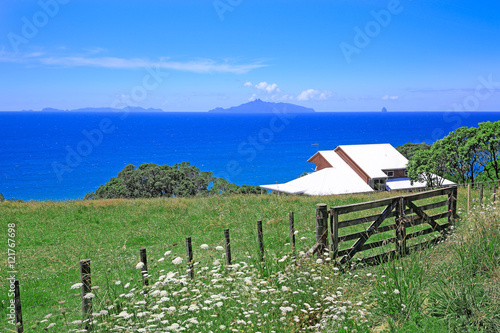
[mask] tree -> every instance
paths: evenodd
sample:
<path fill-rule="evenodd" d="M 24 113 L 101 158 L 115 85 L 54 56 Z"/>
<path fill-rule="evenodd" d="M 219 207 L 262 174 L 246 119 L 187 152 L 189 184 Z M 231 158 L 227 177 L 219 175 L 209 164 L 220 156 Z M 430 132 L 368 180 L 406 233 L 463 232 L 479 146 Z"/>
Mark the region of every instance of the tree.
<path fill-rule="evenodd" d="M 407 143 L 402 146 L 399 146 L 395 148 L 404 156 L 409 160 L 411 160 L 414 154 L 419 151 L 422 150 L 427 150 L 431 148 L 431 145 L 424 143 L 417 144 L 413 143 Z"/>
<path fill-rule="evenodd" d="M 442 152 L 433 145 L 430 149 L 416 151 L 408 164 L 407 169 L 408 176 L 410 180 L 425 183 L 428 188 L 440 187 L 444 181 L 444 176 L 448 168 L 441 156 Z"/>
<path fill-rule="evenodd" d="M 173 166 L 163 165 L 159 165 L 152 163 L 143 163 L 137 168 L 133 165 L 128 165 L 107 183 L 100 186 L 95 192 L 91 192 L 86 195 L 84 199 L 125 198 L 181 197 L 204 196 L 211 194 L 217 194 L 240 193 L 245 194 L 256 193 L 260 193 L 260 188 L 248 185 L 238 186 L 223 179 L 214 177 L 212 173 L 207 171 L 201 172 L 198 168 L 191 166 L 189 162 L 184 162 Z"/>
<path fill-rule="evenodd" d="M 117 198 L 124 198 L 128 197 L 127 194 L 126 187 L 122 178 L 112 177 L 110 181 L 103 185 L 99 186 L 94 195 L 93 195 L 94 198 L 104 198 L 108 199 Z M 92 194 L 87 194 L 88 198 L 93 196 L 91 195 Z"/>
<path fill-rule="evenodd" d="M 460 127 L 445 137 L 433 144 L 432 148 L 437 150 L 439 158 L 443 159 L 447 169 L 447 173 L 451 175 L 455 180 L 461 183 L 473 183 L 476 177 L 481 171 L 481 166 L 479 162 L 479 157 L 482 149 L 482 145 L 478 138 L 477 133 L 478 129 L 474 127 Z"/>
<path fill-rule="evenodd" d="M 481 165 L 484 177 L 491 180 L 495 180 L 500 179 L 500 163 L 498 160 L 500 156 L 500 121 L 493 123 L 489 122 L 479 123 L 479 126 L 477 134 L 478 140 L 482 143 L 482 148 L 479 155 L 479 164 Z"/>
<path fill-rule="evenodd" d="M 430 177 L 431 173 L 454 180 L 460 183 L 472 183 L 478 180 L 493 180 L 500 179 L 500 120 L 494 123 L 488 122 L 478 124 L 480 128 L 470 127 L 461 127 L 452 132 L 448 135 L 434 143 L 426 154 L 419 150 L 411 157 L 408 166 L 408 173 L 410 178 L 415 181 Z M 398 148 L 402 154 L 405 146 L 414 147 L 411 143 Z"/>
<path fill-rule="evenodd" d="M 0 194 L 0 202 L 3 202 L 5 199 L 3 194 L 1 192 Z"/>

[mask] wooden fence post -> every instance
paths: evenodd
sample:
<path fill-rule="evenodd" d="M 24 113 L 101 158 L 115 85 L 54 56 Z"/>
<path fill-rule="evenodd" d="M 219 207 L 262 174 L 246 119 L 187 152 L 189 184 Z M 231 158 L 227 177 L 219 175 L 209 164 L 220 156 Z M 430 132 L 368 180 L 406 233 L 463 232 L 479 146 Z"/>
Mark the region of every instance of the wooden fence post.
<path fill-rule="evenodd" d="M 406 234 L 405 217 L 405 213 L 404 215 L 406 205 L 404 197 L 400 197 L 398 201 L 396 208 L 396 214 L 395 218 L 396 230 L 395 229 L 396 234 L 395 251 L 397 255 L 402 256 L 406 255 L 407 250 L 406 245 Z"/>
<path fill-rule="evenodd" d="M 15 316 L 16 332 L 19 333 L 24 333 L 23 326 L 22 313 L 21 302 L 19 284 L 19 280 L 14 280 L 14 304 Z"/>
<path fill-rule="evenodd" d="M 147 261 L 146 248 L 141 248 L 140 251 L 140 260 L 143 264 L 143 266 L 141 270 L 141 272 L 143 283 L 143 287 L 144 287 L 148 286 L 149 282 L 148 281 L 148 272 Z M 147 288 L 144 288 L 144 294 L 147 294 Z"/>
<path fill-rule="evenodd" d="M 193 255 L 192 246 L 191 237 L 187 237 L 186 240 L 187 259 L 188 263 L 188 276 L 192 279 L 194 279 L 193 260 Z"/>
<path fill-rule="evenodd" d="M 258 219 L 257 224 L 258 238 L 258 242 L 260 254 L 260 261 L 263 262 L 264 260 L 264 253 L 263 236 L 262 221 Z"/>
<path fill-rule="evenodd" d="M 295 239 L 294 220 L 294 214 L 291 210 L 288 215 L 289 219 L 290 240 L 291 248 L 292 252 L 296 251 L 295 250 Z"/>
<path fill-rule="evenodd" d="M 330 218 L 331 240 L 331 250 L 332 260 L 337 261 L 338 259 L 338 249 L 339 245 L 338 238 L 338 211 L 334 208 L 332 208 L 330 214 Z"/>
<path fill-rule="evenodd" d="M 448 221 L 449 225 L 454 223 L 454 219 L 458 218 L 457 217 L 456 208 L 457 210 L 456 203 L 458 193 L 458 189 L 459 188 L 455 187 L 451 189 L 452 190 L 448 193 L 448 197 L 447 208 L 450 213 L 448 217 Z"/>
<path fill-rule="evenodd" d="M 86 330 L 90 330 L 91 323 L 90 323 L 92 311 L 92 298 L 87 298 L 86 295 L 91 292 L 91 276 L 90 259 L 84 259 L 80 261 L 80 269 L 82 288 L 81 286 L 82 305 L 83 325 Z"/>
<path fill-rule="evenodd" d="M 480 189 L 480 199 L 479 197 L 480 206 L 482 206 L 483 200 L 483 194 L 484 186 L 485 185 L 481 184 Z"/>
<path fill-rule="evenodd" d="M 323 256 L 325 248 L 328 249 L 328 212 L 326 204 L 321 203 L 316 205 L 316 243 L 319 244 L 317 250 L 318 256 Z"/>
<path fill-rule="evenodd" d="M 467 189 L 467 213 L 470 214 L 470 210 L 471 194 L 471 185 L 469 182 Z"/>
<path fill-rule="evenodd" d="M 231 255 L 230 242 L 229 233 L 229 229 L 225 229 L 224 231 L 225 245 L 226 259 L 226 263 L 228 266 L 231 265 Z"/>
<path fill-rule="evenodd" d="M 458 190 L 458 187 L 455 186 L 452 191 L 453 192 L 452 197 L 451 203 L 452 205 L 451 209 L 452 211 L 453 219 L 457 219 L 458 218 L 457 211 Z"/>

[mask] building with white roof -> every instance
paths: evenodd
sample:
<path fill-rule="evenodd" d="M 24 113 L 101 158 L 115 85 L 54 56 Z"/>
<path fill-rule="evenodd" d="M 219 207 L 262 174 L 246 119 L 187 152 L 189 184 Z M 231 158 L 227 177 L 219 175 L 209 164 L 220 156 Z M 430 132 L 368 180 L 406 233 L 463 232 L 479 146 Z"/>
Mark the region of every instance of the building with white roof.
<path fill-rule="evenodd" d="M 278 192 L 294 194 L 317 195 L 325 195 L 370 192 L 374 190 L 357 175 L 355 171 L 335 153 L 328 157 L 333 166 L 325 168 L 283 184 L 265 185 L 261 185 L 261 187 Z"/>
<path fill-rule="evenodd" d="M 311 157 L 308 161 L 316 164 L 316 171 L 308 175 L 283 184 L 260 185 L 261 187 L 272 191 L 295 194 L 318 195 L 357 193 L 368 192 L 378 190 L 404 190 L 425 188 L 426 184 L 418 182 L 411 182 L 406 175 L 407 159 L 390 144 L 370 144 L 366 145 L 340 145 L 333 150 L 319 151 Z M 454 183 L 443 179 L 443 185 L 453 185 Z"/>

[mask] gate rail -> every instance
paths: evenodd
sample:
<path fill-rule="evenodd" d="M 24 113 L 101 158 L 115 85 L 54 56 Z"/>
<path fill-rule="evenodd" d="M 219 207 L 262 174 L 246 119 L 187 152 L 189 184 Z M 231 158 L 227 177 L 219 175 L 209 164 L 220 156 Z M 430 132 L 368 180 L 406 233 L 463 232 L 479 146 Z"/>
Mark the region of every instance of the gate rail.
<path fill-rule="evenodd" d="M 411 248 L 423 247 L 432 242 L 439 242 L 443 237 L 447 229 L 451 226 L 456 215 L 457 186 L 445 188 L 409 195 L 349 205 L 333 207 L 330 210 L 331 250 L 334 260 L 343 264 L 349 262 L 357 253 L 394 243 L 395 249 L 363 259 L 379 261 L 385 258 L 397 255 L 404 256 Z M 378 214 L 353 218 L 341 221 L 341 215 L 373 209 L 379 207 L 384 207 L 383 211 Z M 407 247 L 407 240 L 437 232 L 442 234 L 433 239 L 415 244 L 411 247 Z M 339 235 L 339 229 L 360 225 L 368 222 L 372 222 L 366 229 L 348 234 Z M 371 236 L 393 230 L 395 231 L 394 237 L 368 242 Z M 415 201 L 439 197 L 447 195 L 446 200 L 440 199 L 439 201 L 418 205 Z M 431 227 L 407 233 L 407 229 L 415 226 L 427 224 Z M 446 211 L 433 214 L 425 212 L 440 207 L 446 207 Z M 348 248 L 340 249 L 341 243 L 355 240 L 354 244 Z M 394 217 L 394 223 L 386 224 L 382 226 L 383 222 Z M 444 223 L 439 220 L 448 219 Z"/>

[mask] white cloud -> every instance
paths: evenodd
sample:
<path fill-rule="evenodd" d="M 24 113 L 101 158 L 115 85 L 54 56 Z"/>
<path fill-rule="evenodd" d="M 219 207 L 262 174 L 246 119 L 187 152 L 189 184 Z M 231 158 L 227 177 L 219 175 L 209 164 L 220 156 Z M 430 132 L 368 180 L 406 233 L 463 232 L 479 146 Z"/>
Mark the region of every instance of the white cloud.
<path fill-rule="evenodd" d="M 280 91 L 276 83 L 268 84 L 267 82 L 263 81 L 255 85 L 255 88 L 265 91 L 269 93 L 276 92 L 280 92 Z"/>
<path fill-rule="evenodd" d="M 293 100 L 294 98 L 294 96 L 286 94 L 282 96 L 281 99 L 282 100 L 286 101 L 287 100 Z"/>
<path fill-rule="evenodd" d="M 129 58 L 109 57 L 77 56 L 47 56 L 41 53 L 25 55 L 24 56 L 12 55 L 0 51 L 0 62 L 8 62 L 27 63 L 31 64 L 36 63 L 49 66 L 72 67 L 93 67 L 117 69 L 154 68 L 201 73 L 214 73 L 212 72 L 242 74 L 258 68 L 268 66 L 259 62 L 244 64 L 237 64 L 230 62 L 219 62 L 209 59 L 203 59 L 183 61 L 174 61 L 168 58 L 161 58 L 157 60 L 152 60 L 141 58 Z"/>
<path fill-rule="evenodd" d="M 253 93 L 255 94 L 251 94 L 253 95 L 247 100 L 252 101 L 253 101 L 257 99 L 257 94 Z"/>
<path fill-rule="evenodd" d="M 297 100 L 303 101 L 312 100 L 325 100 L 331 96 L 333 94 L 329 91 L 321 91 L 313 89 L 303 90 L 297 97 Z"/>
<path fill-rule="evenodd" d="M 380 99 L 385 100 L 395 100 L 399 98 L 398 96 L 390 96 L 387 94 Z"/>
<path fill-rule="evenodd" d="M 253 84 L 251 82 L 247 82 L 243 84 L 245 85 L 243 86 L 248 87 L 253 87 Z"/>

